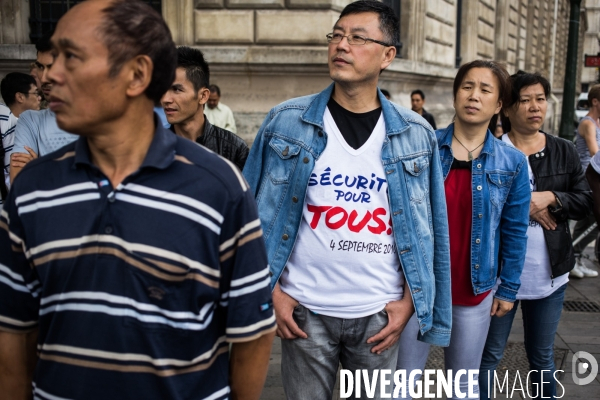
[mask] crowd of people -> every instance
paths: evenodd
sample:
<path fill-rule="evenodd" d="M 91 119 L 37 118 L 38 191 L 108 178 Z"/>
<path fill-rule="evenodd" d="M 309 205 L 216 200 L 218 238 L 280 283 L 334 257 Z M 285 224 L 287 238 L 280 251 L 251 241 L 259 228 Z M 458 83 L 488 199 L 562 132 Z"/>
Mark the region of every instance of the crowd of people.
<path fill-rule="evenodd" d="M 11 399 L 258 399 L 265 381 L 274 334 L 282 339 L 282 380 L 287 399 L 331 399 L 339 365 L 349 370 L 423 370 L 432 344 L 444 347 L 446 370 L 479 370 L 473 398 L 488 399 L 488 375 L 501 361 L 519 304 L 523 315 L 525 347 L 537 398 L 556 398 L 553 346 L 569 277 L 595 277 L 598 273 L 582 264 L 582 251 L 598 234 L 590 228 L 600 216 L 600 84 L 589 90 L 590 111 L 580 126 L 575 144 L 543 132 L 551 83 L 539 73 L 519 71 L 511 76 L 500 62 L 476 59 L 459 67 L 453 85 L 454 122 L 437 131 L 433 116 L 424 109 L 425 95 L 420 89 L 411 92 L 411 111 L 394 103 L 378 88 L 380 73 L 395 60 L 399 22 L 392 9 L 380 1 L 362 0 L 346 5 L 327 37 L 331 85 L 319 93 L 289 100 L 273 108 L 267 115 L 250 150 L 238 136 L 231 110 L 220 102 L 220 88 L 210 83 L 210 69 L 200 50 L 175 45 L 162 17 L 141 1 L 95 0 L 75 5 L 60 20 L 54 32 L 38 41 L 33 74 L 9 73 L 1 83 L 0 125 L 4 166 L 0 220 L 0 390 Z M 452 387 L 452 399 L 463 398 L 469 384 L 465 374 Z M 396 391 L 394 398 L 410 398 L 408 391 Z M 569 222 L 578 221 L 572 237 Z"/>

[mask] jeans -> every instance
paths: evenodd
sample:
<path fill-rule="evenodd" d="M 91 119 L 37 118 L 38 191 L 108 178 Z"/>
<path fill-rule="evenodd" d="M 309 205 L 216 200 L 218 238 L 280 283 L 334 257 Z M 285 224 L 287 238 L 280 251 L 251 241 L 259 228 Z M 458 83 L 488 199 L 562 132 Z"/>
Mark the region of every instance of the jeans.
<path fill-rule="evenodd" d="M 490 322 L 490 313 L 494 297 L 490 293 L 478 306 L 461 306 L 453 305 L 452 310 L 452 329 L 450 346 L 444 348 L 445 370 L 452 370 L 454 375 L 458 369 L 478 370 L 481 357 Z M 429 354 L 429 345 L 416 340 L 418 329 L 418 323 L 413 315 L 401 336 L 398 352 L 398 359 L 395 370 L 406 370 L 407 378 L 413 370 L 418 369 L 423 370 Z M 462 375 L 460 379 L 460 389 L 463 394 L 468 394 L 468 375 Z M 458 397 L 453 385 L 453 394 L 449 399 L 468 398 L 470 397 Z M 411 399 L 407 388 L 405 397 L 398 397 L 398 399 Z M 479 387 L 475 385 L 473 392 L 479 394 Z M 419 379 L 420 374 L 415 376 L 415 381 Z M 401 396 L 403 391 L 398 391 Z M 474 379 L 478 379 L 476 374 Z"/>
<path fill-rule="evenodd" d="M 577 221 L 573 230 L 573 234 L 572 236 L 573 240 L 577 239 L 581 235 L 591 226 L 596 222 L 594 214 L 593 213 L 584 219 Z M 588 244 L 597 238 L 599 231 L 597 227 L 593 230 L 574 246 L 574 251 L 576 256 L 580 256 L 583 252 Z"/>
<path fill-rule="evenodd" d="M 535 372 L 545 370 L 542 377 L 541 373 L 532 373 L 529 378 L 532 385 L 531 393 L 532 398 L 536 398 L 536 392 L 546 398 L 556 398 L 556 382 L 554 378 L 555 369 L 553 348 L 555 336 L 560 318 L 567 284 L 564 284 L 548 297 L 541 299 L 520 301 L 522 310 L 524 331 L 524 341 L 530 369 Z M 480 366 L 480 375 L 481 399 L 489 399 L 488 392 L 489 382 L 493 382 L 493 375 L 502 357 L 519 303 L 517 299 L 512 310 L 503 317 L 492 317 L 491 323 Z M 494 392 L 493 386 L 489 390 L 492 397 Z M 509 379 L 515 378 L 511 374 Z M 545 382 L 542 387 L 540 382 Z M 488 371 L 490 378 L 488 383 Z"/>
<path fill-rule="evenodd" d="M 383 310 L 370 316 L 353 319 L 344 319 L 315 314 L 300 304 L 294 309 L 293 316 L 299 327 L 308 335 L 307 339 L 282 340 L 282 381 L 287 400 L 330 400 L 333 394 L 338 366 L 342 363 L 342 368 L 351 370 L 353 375 L 357 369 L 366 369 L 372 378 L 374 369 L 386 369 L 393 373 L 396 362 L 398 342 L 379 355 L 371 352 L 376 343 L 367 344 L 367 339 L 381 331 L 388 323 L 387 313 Z M 380 399 L 380 387 L 378 378 L 374 397 L 367 397 L 364 385 L 361 385 L 361 399 L 373 398 Z M 390 395 L 393 387 L 391 383 L 387 391 Z M 389 374 L 386 378 L 393 382 Z"/>

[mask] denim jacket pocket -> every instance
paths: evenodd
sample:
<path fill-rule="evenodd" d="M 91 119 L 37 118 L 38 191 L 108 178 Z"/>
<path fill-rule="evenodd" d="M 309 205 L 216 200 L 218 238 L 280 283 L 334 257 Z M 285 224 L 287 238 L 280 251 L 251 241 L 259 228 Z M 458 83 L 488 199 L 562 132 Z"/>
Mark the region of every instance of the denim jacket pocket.
<path fill-rule="evenodd" d="M 411 201 L 416 202 L 421 202 L 429 192 L 429 172 L 428 170 L 430 157 L 427 155 L 422 155 L 401 161 L 404 167 L 407 186 Z"/>
<path fill-rule="evenodd" d="M 493 172 L 487 172 L 487 176 L 489 184 L 489 193 L 491 202 L 498 208 L 496 209 L 502 209 L 510 191 L 510 190 L 514 176 L 514 172 L 503 171 L 501 172 L 495 171 Z"/>
<path fill-rule="evenodd" d="M 298 156 L 301 150 L 301 146 L 295 143 L 290 142 L 278 137 L 274 137 L 270 140 L 269 145 L 278 157 L 270 157 L 267 172 L 271 180 L 275 184 L 287 184 L 298 160 Z"/>

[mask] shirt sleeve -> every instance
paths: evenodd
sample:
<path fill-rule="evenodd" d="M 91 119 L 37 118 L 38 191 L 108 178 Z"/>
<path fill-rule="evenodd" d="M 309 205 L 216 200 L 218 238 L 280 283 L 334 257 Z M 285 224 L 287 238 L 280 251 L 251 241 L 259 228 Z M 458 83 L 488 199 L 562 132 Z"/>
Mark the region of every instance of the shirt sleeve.
<path fill-rule="evenodd" d="M 15 133 L 14 147 L 10 153 L 23 153 L 28 154 L 27 150 L 25 150 L 25 146 L 30 148 L 39 156 L 40 153 L 38 143 L 38 139 L 39 121 L 35 121 L 34 116 L 35 111 L 26 111 L 21 114 L 16 126 Z"/>
<path fill-rule="evenodd" d="M 24 235 L 15 204 L 15 191 L 11 190 L 0 214 L 0 294 L 0 331 L 24 333 L 34 330 L 38 326 L 40 283 L 36 271 L 29 264 L 25 255 Z"/>
<path fill-rule="evenodd" d="M 7 186 L 5 187 L 9 188 L 10 154 L 13 149 L 15 136 L 15 132 L 16 118 L 10 114 L 7 121 L 0 120 L 0 132 L 2 136 L 2 144 L 4 151 L 3 167 L 4 173 L 4 178 Z M 11 121 L 11 117 L 15 118 L 15 120 Z"/>
<path fill-rule="evenodd" d="M 251 191 L 247 188 L 247 184 L 243 194 L 225 217 L 222 227 L 220 253 L 222 275 L 221 280 L 221 304 L 226 310 L 226 337 L 229 342 L 241 342 L 252 341 L 265 334 L 275 330 L 275 324 L 270 287 L 270 279 L 266 251 L 256 205 Z"/>

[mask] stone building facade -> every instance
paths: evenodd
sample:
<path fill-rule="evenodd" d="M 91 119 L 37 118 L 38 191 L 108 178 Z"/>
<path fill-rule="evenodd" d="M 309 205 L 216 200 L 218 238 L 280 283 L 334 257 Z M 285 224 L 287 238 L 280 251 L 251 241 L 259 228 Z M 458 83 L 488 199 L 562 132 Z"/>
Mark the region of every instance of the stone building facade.
<path fill-rule="evenodd" d="M 162 13 L 170 27 L 177 44 L 195 46 L 203 51 L 211 67 L 211 81 L 221 87 L 222 101 L 233 109 L 239 133 L 250 144 L 269 108 L 287 99 L 320 91 L 331 82 L 327 70 L 327 44 L 325 39 L 343 8 L 351 0 L 162 0 Z M 400 55 L 382 75 L 380 87 L 390 90 L 394 102 L 410 107 L 410 91 L 419 88 L 426 92 L 426 108 L 435 116 L 439 126 L 444 126 L 452 120 L 452 82 L 459 64 L 479 58 L 500 60 L 506 63 L 510 72 L 522 69 L 550 75 L 555 0 L 384 0 L 400 12 L 402 49 Z M 36 54 L 32 45 L 28 45 L 28 14 L 29 0 L 0 0 L 0 74 L 17 69 L 25 70 Z M 554 60 L 554 92 L 560 99 L 563 86 L 570 0 L 558 0 Z M 581 21 L 579 54 L 583 54 L 583 37 L 589 26 L 598 32 L 598 21 L 590 25 L 584 8 Z M 597 3 L 599 0 L 582 0 L 582 8 L 587 3 Z"/>

